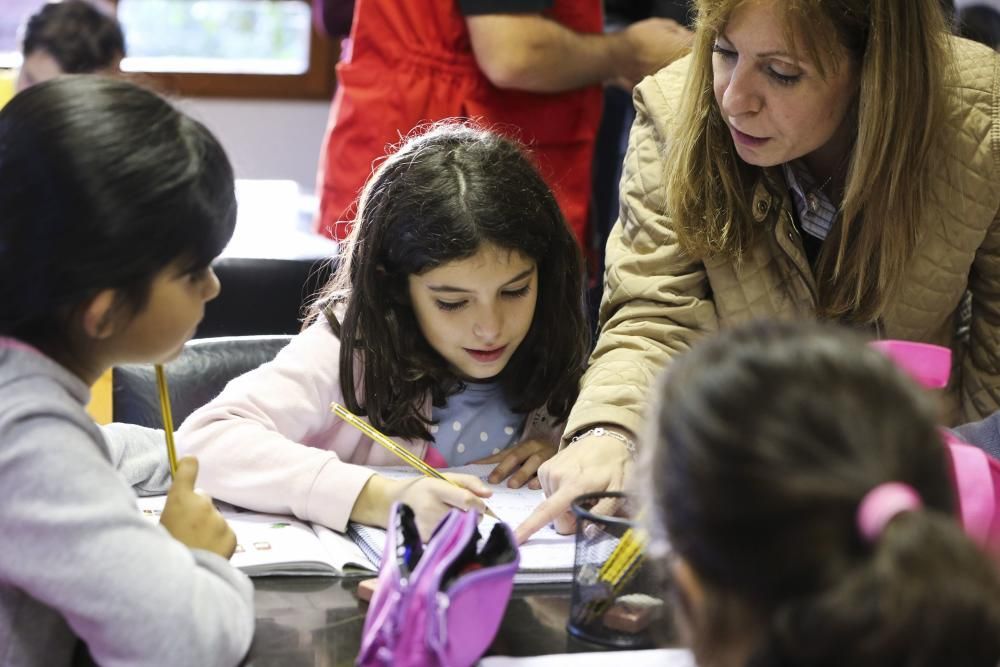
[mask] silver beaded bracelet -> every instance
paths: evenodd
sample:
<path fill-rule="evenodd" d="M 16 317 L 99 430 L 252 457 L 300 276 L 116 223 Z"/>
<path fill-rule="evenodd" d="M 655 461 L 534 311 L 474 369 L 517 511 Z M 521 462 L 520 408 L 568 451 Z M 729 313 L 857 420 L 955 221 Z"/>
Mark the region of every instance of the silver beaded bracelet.
<path fill-rule="evenodd" d="M 610 430 L 602 426 L 598 426 L 587 430 L 571 438 L 570 443 L 571 445 L 584 438 L 591 436 L 601 437 L 605 436 L 613 438 L 625 444 L 626 448 L 630 455 L 634 458 L 637 454 L 637 450 L 635 442 L 620 432 Z"/>

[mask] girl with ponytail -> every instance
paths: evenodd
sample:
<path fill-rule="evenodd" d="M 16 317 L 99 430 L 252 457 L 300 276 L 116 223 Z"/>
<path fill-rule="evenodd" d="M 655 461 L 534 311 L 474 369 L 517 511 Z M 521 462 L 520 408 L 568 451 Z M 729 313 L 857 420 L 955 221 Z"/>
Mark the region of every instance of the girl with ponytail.
<path fill-rule="evenodd" d="M 673 365 L 659 386 L 645 464 L 649 523 L 658 543 L 670 545 L 670 572 L 677 594 L 678 620 L 702 667 L 828 667 L 941 666 L 996 667 L 1000 660 L 1000 571 L 958 525 L 946 453 L 929 399 L 878 352 L 845 333 L 816 325 L 764 323 L 734 329 L 699 345 Z"/>

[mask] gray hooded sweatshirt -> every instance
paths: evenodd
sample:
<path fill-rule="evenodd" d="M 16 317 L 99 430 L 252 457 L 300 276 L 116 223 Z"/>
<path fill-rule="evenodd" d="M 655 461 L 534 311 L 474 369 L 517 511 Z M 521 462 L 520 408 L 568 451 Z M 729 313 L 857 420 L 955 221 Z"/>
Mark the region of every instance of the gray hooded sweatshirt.
<path fill-rule="evenodd" d="M 44 355 L 15 341 L 0 339 L 0 667 L 69 665 L 81 639 L 96 662 L 102 665 L 236 665 L 246 653 L 254 633 L 253 587 L 248 578 L 215 553 L 189 549 L 137 511 L 134 490 L 113 466 L 119 460 L 138 465 L 131 483 L 163 488 L 161 457 L 148 449 L 151 437 L 132 439 L 145 449 L 145 458 L 130 456 L 126 437 L 113 459 L 101 431 L 85 411 L 90 391 L 80 379 Z"/>

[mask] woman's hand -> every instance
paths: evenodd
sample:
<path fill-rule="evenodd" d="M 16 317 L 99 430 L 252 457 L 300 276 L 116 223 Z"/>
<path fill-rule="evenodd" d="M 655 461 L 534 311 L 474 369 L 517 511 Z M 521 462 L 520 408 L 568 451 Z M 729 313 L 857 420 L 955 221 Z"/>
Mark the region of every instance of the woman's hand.
<path fill-rule="evenodd" d="M 590 435 L 570 444 L 538 469 L 538 478 L 547 497 L 515 530 L 519 544 L 525 542 L 530 536 L 553 521 L 557 531 L 564 534 L 572 532 L 575 528 L 575 521 L 569 506 L 573 499 L 585 493 L 623 490 L 633 464 L 632 456 L 626 444 L 616 437 L 605 435 Z M 602 504 L 594 505 L 593 511 L 599 513 L 604 510 Z"/>
<path fill-rule="evenodd" d="M 473 462 L 477 464 L 498 464 L 490 474 L 487 480 L 494 485 L 509 477 L 507 484 L 509 488 L 519 488 L 527 484 L 529 488 L 536 489 L 541 488 L 540 482 L 536 476 L 537 471 L 542 464 L 553 457 L 558 451 L 556 446 L 547 442 L 532 439 L 523 441 L 496 454 Z"/>
<path fill-rule="evenodd" d="M 210 498 L 194 490 L 198 472 L 198 461 L 193 457 L 186 457 L 178 461 L 176 473 L 166 499 L 160 522 L 175 539 L 193 549 L 202 549 L 216 553 L 225 558 L 230 558 L 237 544 L 235 535 Z"/>
<path fill-rule="evenodd" d="M 483 512 L 486 504 L 482 501 L 493 493 L 479 478 L 470 475 L 450 474 L 445 476 L 460 486 L 427 476 L 403 479 L 391 479 L 375 474 L 367 482 L 356 502 L 351 514 L 351 519 L 366 524 L 386 528 L 389 516 L 389 511 L 393 503 L 398 501 L 407 504 L 414 512 L 418 531 L 423 541 L 427 541 L 442 518 L 453 508 Z"/>

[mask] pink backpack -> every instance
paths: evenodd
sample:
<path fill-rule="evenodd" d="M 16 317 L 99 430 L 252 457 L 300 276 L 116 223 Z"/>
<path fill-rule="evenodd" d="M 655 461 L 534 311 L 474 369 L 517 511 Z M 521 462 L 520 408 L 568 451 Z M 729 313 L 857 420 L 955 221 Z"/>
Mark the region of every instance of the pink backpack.
<path fill-rule="evenodd" d="M 1000 554 L 1000 463 L 980 448 L 965 443 L 950 431 L 942 430 L 942 435 L 950 454 L 953 478 L 958 498 L 960 519 L 965 530 L 974 540 L 995 554 Z M 951 367 L 951 349 L 934 345 L 894 340 L 875 341 L 871 345 L 883 352 L 923 386 L 929 388 L 944 388 L 947 384 Z"/>

